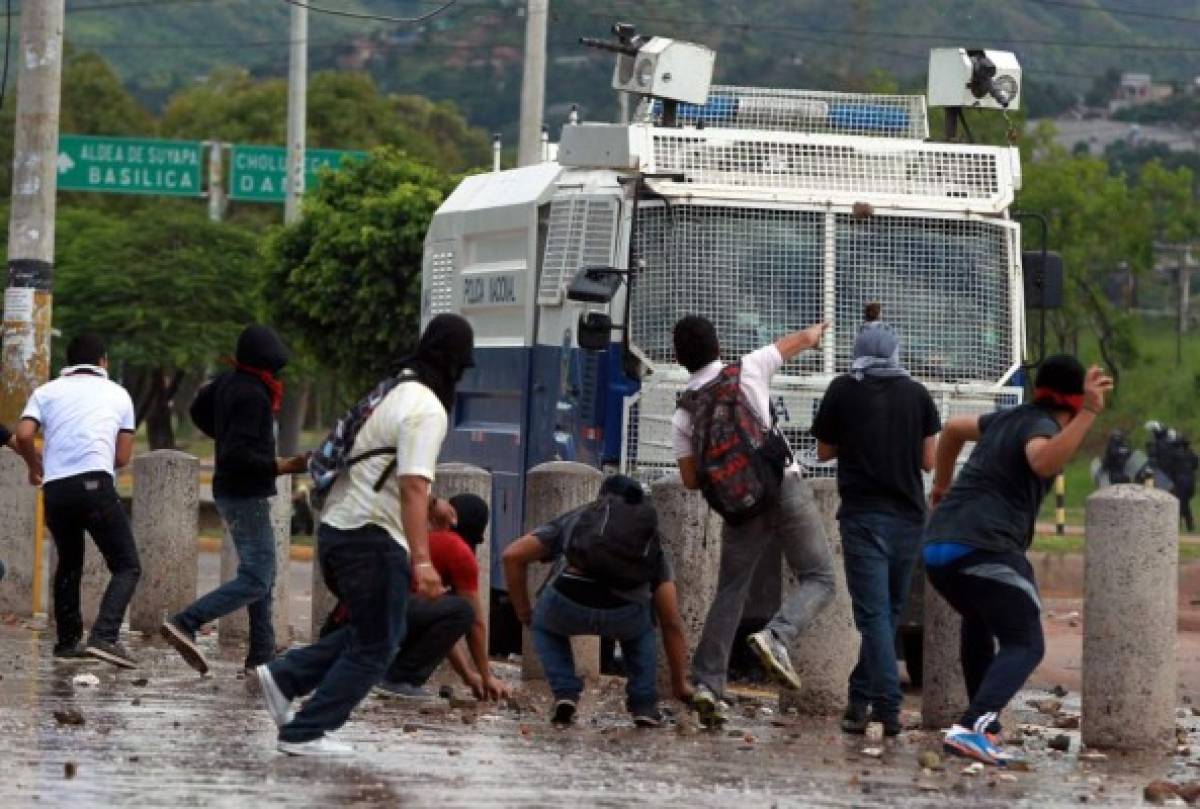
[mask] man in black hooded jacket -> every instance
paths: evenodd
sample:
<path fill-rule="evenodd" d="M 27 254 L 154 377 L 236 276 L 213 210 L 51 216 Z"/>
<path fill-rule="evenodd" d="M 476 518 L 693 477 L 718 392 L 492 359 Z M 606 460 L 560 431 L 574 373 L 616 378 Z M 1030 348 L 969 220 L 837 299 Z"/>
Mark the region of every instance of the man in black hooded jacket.
<path fill-rule="evenodd" d="M 281 659 L 254 669 L 268 712 L 279 727 L 278 749 L 292 756 L 346 756 L 354 750 L 330 737 L 382 677 L 404 639 L 411 581 L 412 597 L 437 599 L 446 589 L 432 561 L 428 536 L 430 512 L 444 509 L 430 494 L 438 456 L 447 431 L 457 383 L 465 369 L 473 365 L 473 331 L 465 319 L 451 313 L 434 317 L 421 336 L 414 356 L 401 360 L 402 381 L 388 392 L 358 429 L 348 457 L 362 459 L 339 473 L 329 492 L 317 531 L 319 563 L 327 585 L 349 608 L 349 623 L 307 647 L 294 649 Z M 290 703 L 311 693 L 309 700 L 293 716 Z"/>
<path fill-rule="evenodd" d="M 272 619 L 272 593 L 276 572 L 275 544 L 270 515 L 270 498 L 276 494 L 276 476 L 305 471 L 306 457 L 276 458 L 274 421 L 282 401 L 283 387 L 277 376 L 287 363 L 289 354 L 277 335 L 268 326 L 252 325 L 243 330 L 237 342 L 235 367 L 201 389 L 191 408 L 192 418 L 199 428 L 216 441 L 213 496 L 240 559 L 236 577 L 182 610 L 163 624 L 160 632 L 189 665 L 204 674 L 209 665 L 195 642 L 195 633 L 205 624 L 246 606 L 249 615 L 250 643 L 245 665 L 249 670 L 275 657 L 275 640 Z"/>

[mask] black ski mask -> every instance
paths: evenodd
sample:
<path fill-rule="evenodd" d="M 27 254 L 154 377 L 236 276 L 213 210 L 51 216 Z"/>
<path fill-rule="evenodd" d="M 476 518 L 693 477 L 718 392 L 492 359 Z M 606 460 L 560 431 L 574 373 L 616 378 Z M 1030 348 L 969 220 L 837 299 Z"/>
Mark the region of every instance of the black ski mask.
<path fill-rule="evenodd" d="M 399 361 L 399 370 L 411 369 L 420 381 L 433 391 L 448 413 L 452 410 L 455 396 L 455 388 L 467 368 L 474 367 L 473 353 L 474 331 L 465 319 L 455 314 L 440 314 L 432 319 L 423 332 L 414 353 Z"/>

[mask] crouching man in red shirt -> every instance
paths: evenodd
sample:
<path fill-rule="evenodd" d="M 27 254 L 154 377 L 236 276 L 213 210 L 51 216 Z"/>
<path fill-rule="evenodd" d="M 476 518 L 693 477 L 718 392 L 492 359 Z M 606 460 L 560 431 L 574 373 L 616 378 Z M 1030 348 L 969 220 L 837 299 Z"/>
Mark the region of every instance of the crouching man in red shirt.
<path fill-rule="evenodd" d="M 431 510 L 431 528 L 429 539 L 431 562 L 449 591 L 439 599 L 411 598 L 407 607 L 405 639 L 382 680 L 372 691 L 378 696 L 411 700 L 432 700 L 437 696 L 424 686 L 437 667 L 446 659 L 477 698 L 496 700 L 508 696 L 508 689 L 490 670 L 487 649 L 487 627 L 478 587 L 479 571 L 474 548 L 486 539 L 489 511 L 487 504 L 474 494 L 459 494 L 447 501 L 458 520 L 453 530 L 447 522 L 446 500 Z M 346 606 L 340 602 L 327 619 L 321 631 L 322 636 L 339 627 L 348 617 Z M 458 642 L 465 637 L 468 656 Z"/>

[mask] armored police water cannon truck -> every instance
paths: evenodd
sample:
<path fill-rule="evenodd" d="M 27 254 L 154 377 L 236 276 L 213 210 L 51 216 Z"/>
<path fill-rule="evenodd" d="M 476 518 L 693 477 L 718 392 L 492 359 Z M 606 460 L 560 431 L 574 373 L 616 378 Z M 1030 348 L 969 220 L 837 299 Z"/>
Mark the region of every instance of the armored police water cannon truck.
<path fill-rule="evenodd" d="M 617 53 L 612 87 L 633 97 L 628 123 L 577 122 L 564 125 L 553 160 L 466 178 L 437 211 L 425 240 L 422 320 L 443 312 L 461 312 L 475 327 L 477 365 L 463 381 L 442 459 L 484 466 L 493 473 L 493 530 L 497 551 L 522 532 L 525 470 L 550 459 L 572 460 L 649 479 L 673 468 L 669 423 L 687 374 L 674 362 L 670 328 L 685 314 L 702 314 L 716 323 L 726 358 L 734 358 L 802 325 L 828 319 L 834 324 L 822 351 L 805 353 L 776 377 L 776 408 L 784 431 L 813 474 L 829 474 L 812 458 L 811 419 L 829 381 L 848 367 L 864 302 L 878 299 L 903 338 L 903 362 L 932 392 L 945 418 L 1017 402 L 1025 334 L 1020 227 L 1009 212 L 1022 177 L 1016 148 L 930 141 L 926 97 L 757 88 L 711 85 L 715 54 L 703 45 L 637 34 L 631 26 L 616 26 L 614 40 L 584 42 Z M 1020 100 L 1020 70 L 1011 54 L 950 48 L 932 55 L 929 101 L 957 113 L 970 108 L 1015 110 Z"/>

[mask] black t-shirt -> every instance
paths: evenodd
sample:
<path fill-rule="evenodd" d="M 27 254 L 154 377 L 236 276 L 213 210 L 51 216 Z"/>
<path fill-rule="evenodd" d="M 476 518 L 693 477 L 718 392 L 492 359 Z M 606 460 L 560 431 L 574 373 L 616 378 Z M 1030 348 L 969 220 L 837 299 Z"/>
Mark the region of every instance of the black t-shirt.
<path fill-rule="evenodd" d="M 1038 437 L 1054 437 L 1060 430 L 1059 425 L 1044 407 L 1028 404 L 979 417 L 981 437 L 951 488 L 933 514 L 926 531 L 926 542 L 954 541 L 980 549 L 1001 552 L 1025 552 L 1032 542 L 1036 518 L 1051 481 L 1038 476 L 1029 465 L 1026 453 L 1027 442 Z"/>
<path fill-rule="evenodd" d="M 2 424 L 0 424 L 0 446 L 6 446 L 12 437 L 11 432 Z"/>
<path fill-rule="evenodd" d="M 879 512 L 922 519 L 925 512 L 926 500 L 921 472 L 924 440 L 940 431 L 939 415 L 930 395 L 923 385 L 907 377 L 855 379 L 852 375 L 842 375 L 832 382 L 823 398 L 812 428 L 813 435 L 819 440 L 837 447 L 839 493 L 841 500 L 838 516 Z"/>

